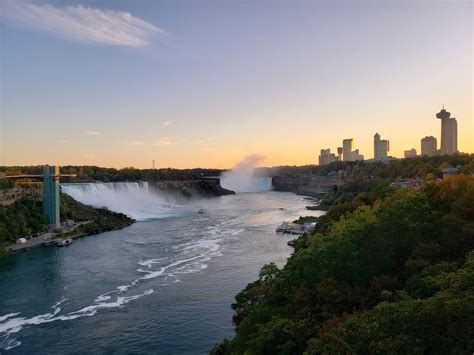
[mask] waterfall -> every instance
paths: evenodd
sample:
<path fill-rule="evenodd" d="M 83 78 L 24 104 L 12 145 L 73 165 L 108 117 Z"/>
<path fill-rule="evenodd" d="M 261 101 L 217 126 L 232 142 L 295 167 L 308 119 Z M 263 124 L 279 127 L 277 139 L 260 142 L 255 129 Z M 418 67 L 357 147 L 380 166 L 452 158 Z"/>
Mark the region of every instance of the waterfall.
<path fill-rule="evenodd" d="M 272 177 L 262 177 L 250 175 L 235 174 L 231 172 L 232 173 L 226 173 L 222 176 L 221 181 L 221 187 L 237 192 L 235 193 L 255 192 L 268 191 L 272 189 Z"/>
<path fill-rule="evenodd" d="M 66 184 L 61 185 L 62 191 L 76 200 L 84 204 L 99 208 L 105 207 L 112 211 L 123 213 L 137 220 L 143 220 L 166 217 L 176 215 L 177 211 L 180 207 L 171 196 L 160 193 L 159 191 L 149 187 L 147 182 L 119 182 L 115 183 L 88 183 Z"/>
<path fill-rule="evenodd" d="M 267 191 L 272 189 L 272 177 L 257 176 L 255 173 L 255 168 L 264 158 L 261 156 L 254 154 L 255 155 L 250 155 L 238 162 L 232 170 L 224 173 L 221 177 L 221 187 L 237 192 L 236 193 L 252 192 Z"/>

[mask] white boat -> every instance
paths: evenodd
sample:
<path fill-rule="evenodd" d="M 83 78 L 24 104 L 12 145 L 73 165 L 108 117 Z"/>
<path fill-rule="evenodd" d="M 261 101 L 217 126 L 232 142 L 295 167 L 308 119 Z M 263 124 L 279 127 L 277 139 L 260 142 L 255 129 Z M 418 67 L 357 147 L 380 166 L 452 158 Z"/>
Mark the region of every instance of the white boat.
<path fill-rule="evenodd" d="M 58 246 L 67 246 L 71 244 L 72 244 L 73 240 L 69 238 L 67 239 L 58 240 L 57 243 Z"/>

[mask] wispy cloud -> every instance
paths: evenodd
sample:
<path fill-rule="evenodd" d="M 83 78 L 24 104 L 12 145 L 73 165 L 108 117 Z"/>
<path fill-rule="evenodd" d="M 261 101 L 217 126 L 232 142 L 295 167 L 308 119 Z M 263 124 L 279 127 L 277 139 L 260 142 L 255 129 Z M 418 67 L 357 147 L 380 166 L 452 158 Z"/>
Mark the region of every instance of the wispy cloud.
<path fill-rule="evenodd" d="M 130 141 L 126 143 L 128 144 L 126 145 L 131 146 L 143 146 L 145 143 L 141 141 Z"/>
<path fill-rule="evenodd" d="M 152 145 L 156 146 L 165 146 L 177 144 L 175 139 L 171 137 L 163 137 L 165 138 L 160 138 L 157 142 Z"/>
<path fill-rule="evenodd" d="M 161 123 L 161 127 L 164 128 L 165 128 L 169 126 L 175 122 L 173 121 L 164 121 Z"/>
<path fill-rule="evenodd" d="M 61 37 L 76 41 L 98 43 L 109 45 L 114 45 L 136 47 L 148 46 L 155 34 L 166 34 L 163 30 L 126 12 L 94 8 L 81 5 L 58 7 L 48 4 L 37 5 L 32 3 L 11 1 L 6 0 L 3 4 L 3 10 L 0 15 L 14 22 L 30 28 L 49 32 Z"/>
<path fill-rule="evenodd" d="M 101 133 L 101 132 L 89 130 L 84 130 L 84 133 L 87 135 L 95 136 L 96 135 L 100 135 Z"/>

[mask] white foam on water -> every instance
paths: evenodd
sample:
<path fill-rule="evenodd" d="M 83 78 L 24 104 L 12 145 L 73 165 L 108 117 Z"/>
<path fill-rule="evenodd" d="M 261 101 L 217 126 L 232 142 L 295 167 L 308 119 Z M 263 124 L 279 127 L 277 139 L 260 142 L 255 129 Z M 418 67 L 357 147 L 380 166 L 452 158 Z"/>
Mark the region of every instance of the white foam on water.
<path fill-rule="evenodd" d="M 13 313 L 7 314 L 3 316 L 0 316 L 0 322 L 1 322 L 7 319 L 15 316 L 21 313 L 18 312 L 17 313 Z"/>
<path fill-rule="evenodd" d="M 5 350 L 9 350 L 19 346 L 22 344 L 21 342 L 14 338 L 11 338 L 8 336 L 4 338 L 2 342 L 0 342 L 0 348 L 2 348 Z"/>
<path fill-rule="evenodd" d="M 150 259 L 138 262 L 138 265 L 149 267 L 149 268 L 154 264 L 161 262 L 162 260 L 166 260 L 169 258 L 165 257 L 167 258 L 162 258 Z"/>
<path fill-rule="evenodd" d="M 111 296 L 107 295 L 101 295 L 97 297 L 94 302 L 101 302 L 111 299 Z"/>
<path fill-rule="evenodd" d="M 60 321 L 70 321 L 78 318 L 95 316 L 101 310 L 120 308 L 132 301 L 151 294 L 155 291 L 151 288 L 141 293 L 128 296 L 124 295 L 140 283 L 149 282 L 154 279 L 161 277 L 162 281 L 157 285 L 160 287 L 180 282 L 180 276 L 198 272 L 208 268 L 208 262 L 214 257 L 221 256 L 220 245 L 224 239 L 233 238 L 245 230 L 229 228 L 225 221 L 220 224 L 211 226 L 200 232 L 193 240 L 173 247 L 174 255 L 137 261 L 138 268 L 136 270 L 141 276 L 127 284 L 118 286 L 113 290 L 102 294 L 96 297 L 92 304 L 75 311 L 61 314 L 61 305 L 69 300 L 63 298 L 52 306 L 52 312 L 38 315 L 30 318 L 18 317 L 19 313 L 10 313 L 0 317 L 0 349 L 8 350 L 21 345 L 21 342 L 11 336 L 18 333 L 25 327 Z"/>
<path fill-rule="evenodd" d="M 52 312 L 39 315 L 30 318 L 20 317 L 13 318 L 2 316 L 1 319 L 7 320 L 0 324 L 0 338 L 3 334 L 3 338 L 0 342 L 0 347 L 6 350 L 8 350 L 21 345 L 21 342 L 11 337 L 12 334 L 20 332 L 25 326 L 38 325 L 59 321 L 68 321 L 83 317 L 87 317 L 94 316 L 99 310 L 104 309 L 119 308 L 134 300 L 153 293 L 153 289 L 149 289 L 141 294 L 125 297 L 117 296 L 116 300 L 111 302 L 102 302 L 105 300 L 110 298 L 104 297 L 100 298 L 100 296 L 96 299 L 94 304 L 87 306 L 75 311 L 60 315 L 61 309 L 59 305 L 68 300 L 60 301 L 51 307 L 53 310 Z"/>

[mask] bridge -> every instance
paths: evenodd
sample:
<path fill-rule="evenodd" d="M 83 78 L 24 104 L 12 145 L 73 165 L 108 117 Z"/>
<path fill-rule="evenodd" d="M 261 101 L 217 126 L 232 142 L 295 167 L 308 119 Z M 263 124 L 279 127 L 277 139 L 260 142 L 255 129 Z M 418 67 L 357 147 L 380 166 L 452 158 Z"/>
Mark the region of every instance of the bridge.
<path fill-rule="evenodd" d="M 58 228 L 61 226 L 60 217 L 60 193 L 59 180 L 63 177 L 75 177 L 77 174 L 60 174 L 60 166 L 43 166 L 43 175 L 0 175 L 0 178 L 11 179 L 41 179 L 43 182 L 43 210 L 48 220 L 49 228 Z"/>

